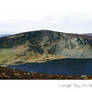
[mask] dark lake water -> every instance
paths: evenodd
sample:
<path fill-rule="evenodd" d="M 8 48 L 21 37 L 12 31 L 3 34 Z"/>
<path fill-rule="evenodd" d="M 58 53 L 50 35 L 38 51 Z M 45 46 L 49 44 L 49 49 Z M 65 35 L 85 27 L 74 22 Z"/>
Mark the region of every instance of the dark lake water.
<path fill-rule="evenodd" d="M 18 65 L 10 65 L 7 67 L 14 68 L 30 72 L 44 73 L 55 74 L 71 75 L 77 76 L 78 75 L 92 75 L 92 59 L 62 59 L 64 60 L 58 59 L 59 60 L 54 60 L 43 63 L 29 63 Z"/>

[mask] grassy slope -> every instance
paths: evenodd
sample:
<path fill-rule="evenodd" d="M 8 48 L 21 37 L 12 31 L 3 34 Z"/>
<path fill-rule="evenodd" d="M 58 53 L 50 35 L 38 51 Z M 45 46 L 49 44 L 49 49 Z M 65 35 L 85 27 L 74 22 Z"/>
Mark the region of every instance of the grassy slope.
<path fill-rule="evenodd" d="M 29 62 L 43 62 L 54 59 L 71 58 L 92 58 L 92 41 L 91 37 L 82 36 L 75 34 L 68 34 L 56 32 L 45 30 L 41 31 L 39 31 L 33 32 L 23 33 L 7 37 L 4 37 L 0 38 L 0 64 L 21 64 Z"/>

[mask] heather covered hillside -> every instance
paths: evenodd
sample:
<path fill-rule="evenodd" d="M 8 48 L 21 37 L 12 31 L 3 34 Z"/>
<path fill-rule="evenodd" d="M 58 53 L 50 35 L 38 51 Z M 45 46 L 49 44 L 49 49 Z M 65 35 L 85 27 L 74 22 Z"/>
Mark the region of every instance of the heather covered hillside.
<path fill-rule="evenodd" d="M 20 64 L 32 62 L 48 62 L 46 61 L 56 59 L 73 58 L 92 58 L 92 37 L 83 35 L 74 34 L 70 34 L 66 33 L 58 32 L 47 30 L 40 30 L 36 31 L 32 31 L 18 34 L 10 36 L 5 37 L 1 37 L 0 40 L 0 64 L 8 65 L 11 64 Z"/>

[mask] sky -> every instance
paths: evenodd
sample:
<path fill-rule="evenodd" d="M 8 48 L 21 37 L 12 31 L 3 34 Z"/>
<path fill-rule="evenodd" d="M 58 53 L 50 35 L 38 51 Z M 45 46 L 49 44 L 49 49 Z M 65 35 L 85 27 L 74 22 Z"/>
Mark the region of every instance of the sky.
<path fill-rule="evenodd" d="M 69 33 L 92 33 L 92 0 L 0 0 L 0 34 L 5 33 L 18 33 L 22 32 L 33 31 L 37 30 L 46 29 L 51 30 L 64 32 Z"/>

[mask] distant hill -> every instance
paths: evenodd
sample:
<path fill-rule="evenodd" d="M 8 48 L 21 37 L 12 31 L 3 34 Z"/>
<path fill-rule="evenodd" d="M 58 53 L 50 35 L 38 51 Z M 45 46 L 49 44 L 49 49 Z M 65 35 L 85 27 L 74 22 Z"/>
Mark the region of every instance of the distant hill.
<path fill-rule="evenodd" d="M 40 30 L 36 31 L 32 31 L 18 34 L 10 36 L 5 37 L 1 37 L 0 40 L 0 64 L 21 64 L 31 62 L 48 62 L 46 61 L 56 59 L 73 58 L 92 58 L 92 37 L 83 35 L 75 34 L 71 34 L 59 32 L 57 32 L 49 30 Z"/>
<path fill-rule="evenodd" d="M 0 37 L 3 37 L 12 35 L 14 34 L 0 34 Z"/>
<path fill-rule="evenodd" d="M 85 34 L 81 34 L 87 36 L 92 36 L 92 33 L 89 33 Z"/>

